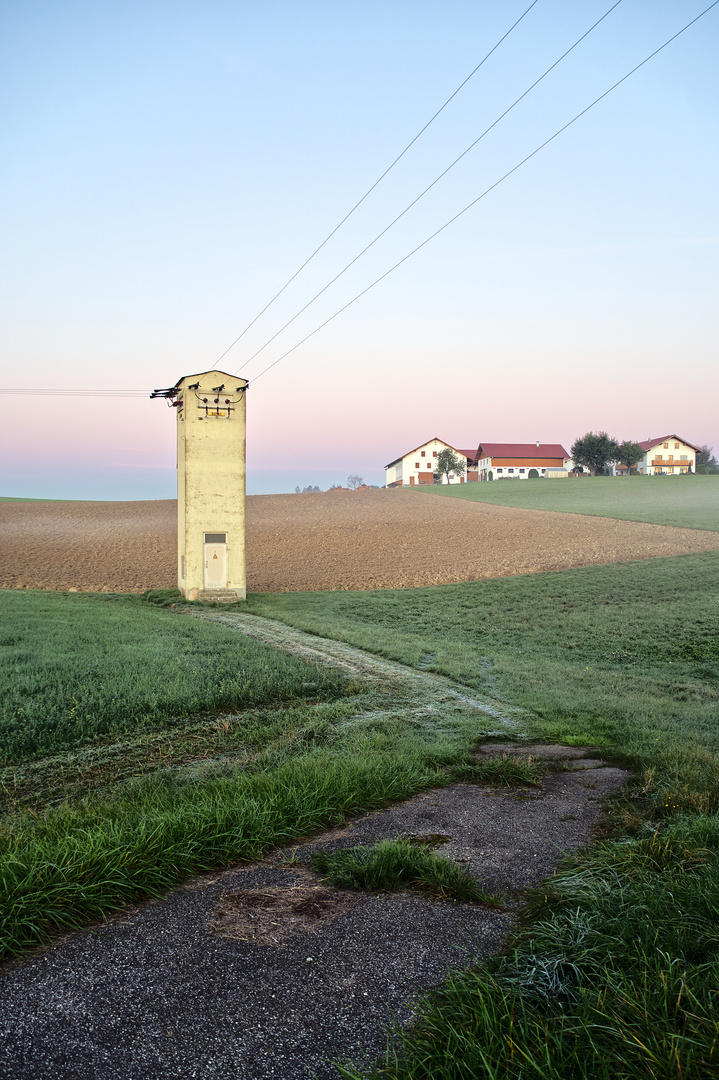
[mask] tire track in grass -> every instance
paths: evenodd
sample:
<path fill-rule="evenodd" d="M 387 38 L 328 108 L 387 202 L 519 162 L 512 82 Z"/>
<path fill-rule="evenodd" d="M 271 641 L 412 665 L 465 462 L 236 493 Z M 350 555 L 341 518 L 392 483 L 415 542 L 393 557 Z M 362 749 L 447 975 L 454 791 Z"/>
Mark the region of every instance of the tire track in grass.
<path fill-rule="evenodd" d="M 232 612 L 217 612 L 205 610 L 189 612 L 192 616 L 214 622 L 290 653 L 304 660 L 336 668 L 369 684 L 394 690 L 401 701 L 400 710 L 409 712 L 419 707 L 432 711 L 454 699 L 462 705 L 487 715 L 498 725 L 498 731 L 486 732 L 487 736 L 510 733 L 519 740 L 526 737 L 523 720 L 529 716 L 525 710 L 474 692 L 470 693 L 447 677 L 410 667 L 367 652 L 345 643 L 300 631 L 281 622 L 261 616 Z M 399 702 L 392 706 L 393 714 L 398 712 Z"/>

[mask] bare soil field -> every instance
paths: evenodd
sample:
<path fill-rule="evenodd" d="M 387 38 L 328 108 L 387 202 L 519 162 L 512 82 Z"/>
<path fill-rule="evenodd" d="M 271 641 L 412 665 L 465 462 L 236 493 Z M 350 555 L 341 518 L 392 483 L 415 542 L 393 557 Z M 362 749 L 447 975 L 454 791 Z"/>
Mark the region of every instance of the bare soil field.
<path fill-rule="evenodd" d="M 346 589 L 408 588 L 719 549 L 719 533 L 572 514 L 511 508 L 451 499 L 434 499 L 401 489 L 292 495 L 249 496 L 247 502 L 247 547 L 248 591 L 255 592 Z M 176 586 L 176 502 L 168 500 L 127 502 L 0 502 L 0 588 L 134 592 Z"/>

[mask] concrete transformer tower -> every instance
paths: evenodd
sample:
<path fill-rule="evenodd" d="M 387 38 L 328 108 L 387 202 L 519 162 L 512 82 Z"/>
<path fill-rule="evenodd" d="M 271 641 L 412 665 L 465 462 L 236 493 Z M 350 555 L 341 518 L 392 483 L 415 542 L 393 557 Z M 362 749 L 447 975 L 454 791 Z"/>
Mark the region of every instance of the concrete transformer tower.
<path fill-rule="evenodd" d="M 233 601 L 246 598 L 245 529 L 246 392 L 248 381 L 217 370 L 182 377 L 174 387 L 153 391 L 151 398 L 165 398 L 177 411 L 178 533 L 178 589 L 187 600 Z"/>

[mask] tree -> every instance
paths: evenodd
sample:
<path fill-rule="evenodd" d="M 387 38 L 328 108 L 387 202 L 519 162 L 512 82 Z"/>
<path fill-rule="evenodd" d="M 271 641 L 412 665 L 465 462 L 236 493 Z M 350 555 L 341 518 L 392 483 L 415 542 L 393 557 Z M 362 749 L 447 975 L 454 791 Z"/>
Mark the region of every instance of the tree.
<path fill-rule="evenodd" d="M 625 466 L 628 472 L 635 468 L 644 455 L 644 451 L 639 444 L 629 441 L 624 441 L 619 445 L 616 460 L 621 464 Z"/>
<path fill-rule="evenodd" d="M 363 477 L 359 475 L 354 474 L 350 474 L 347 478 L 347 484 L 350 489 L 355 490 L 364 484 Z"/>
<path fill-rule="evenodd" d="M 712 447 L 705 445 L 700 447 L 696 455 L 696 473 L 713 474 L 719 473 L 719 463 L 712 451 Z"/>
<path fill-rule="evenodd" d="M 609 464 L 618 460 L 619 444 L 605 432 L 590 432 L 575 441 L 570 452 L 575 463 L 588 467 L 594 477 L 603 471 Z"/>
<path fill-rule="evenodd" d="M 441 483 L 442 477 L 446 477 L 446 482 L 450 483 L 450 477 L 454 475 L 461 476 L 466 472 L 466 459 L 454 452 L 451 448 L 447 447 L 439 452 L 437 458 L 437 466 L 435 472 L 435 477 L 439 477 Z"/>

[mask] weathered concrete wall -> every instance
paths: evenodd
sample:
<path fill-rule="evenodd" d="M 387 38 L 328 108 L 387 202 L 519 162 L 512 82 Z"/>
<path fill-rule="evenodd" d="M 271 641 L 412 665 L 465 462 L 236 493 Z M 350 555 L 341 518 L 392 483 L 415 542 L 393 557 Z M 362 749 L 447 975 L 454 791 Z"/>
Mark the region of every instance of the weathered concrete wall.
<path fill-rule="evenodd" d="M 245 522 L 246 380 L 217 370 L 208 372 L 184 377 L 178 384 L 177 428 L 178 492 L 178 587 L 187 599 L 197 599 L 205 587 L 205 534 L 226 534 L 227 580 L 224 587 L 243 599 L 246 595 Z"/>

